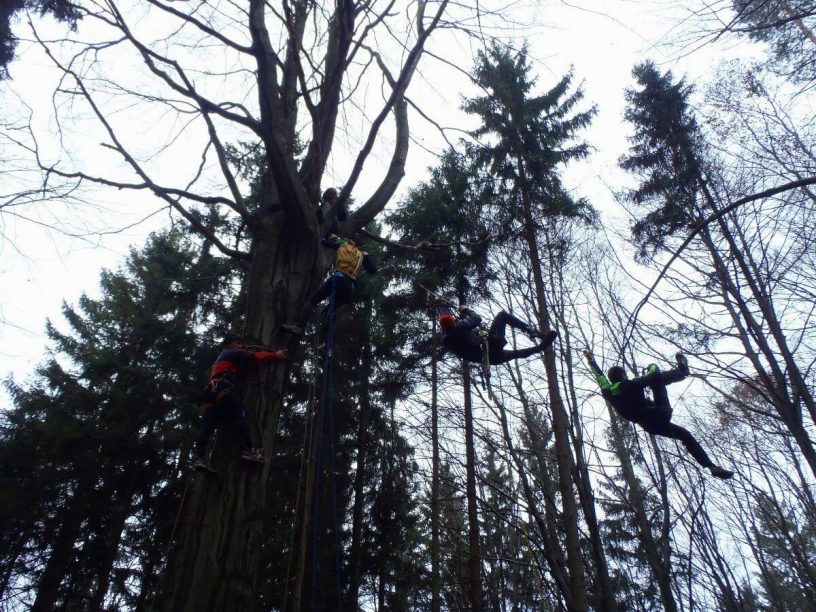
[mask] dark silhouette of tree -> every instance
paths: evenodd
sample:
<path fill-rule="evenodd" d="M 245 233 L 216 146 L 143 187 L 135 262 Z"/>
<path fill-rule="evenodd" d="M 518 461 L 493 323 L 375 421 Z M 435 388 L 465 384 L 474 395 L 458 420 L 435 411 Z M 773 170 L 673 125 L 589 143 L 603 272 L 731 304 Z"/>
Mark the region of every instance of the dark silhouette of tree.
<path fill-rule="evenodd" d="M 25 11 L 36 11 L 43 15 L 49 15 L 60 21 L 65 22 L 75 29 L 77 21 L 81 16 L 81 12 L 77 4 L 68 0 L 6 0 L 0 6 L 0 81 L 9 77 L 8 68 L 15 56 L 15 51 L 18 40 L 12 32 L 13 21 Z"/>
<path fill-rule="evenodd" d="M 50 323 L 47 329 L 56 353 L 38 369 L 34 384 L 24 387 L 9 381 L 7 385 L 15 400 L 15 409 L 4 413 L 0 452 L 3 464 L 5 520 L 1 540 L 11 543 L 2 565 L 7 588 L 36 589 L 36 596 L 3 592 L 3 597 L 21 598 L 37 610 L 84 607 L 100 609 L 109 596 L 131 605 L 155 596 L 167 541 L 183 483 L 184 452 L 189 448 L 198 408 L 195 402 L 214 356 L 213 333 L 221 335 L 229 320 L 231 263 L 194 244 L 177 230 L 151 237 L 143 250 L 133 250 L 122 270 L 102 272 L 100 298 L 81 297 L 77 306 L 63 306 L 68 332 Z"/>

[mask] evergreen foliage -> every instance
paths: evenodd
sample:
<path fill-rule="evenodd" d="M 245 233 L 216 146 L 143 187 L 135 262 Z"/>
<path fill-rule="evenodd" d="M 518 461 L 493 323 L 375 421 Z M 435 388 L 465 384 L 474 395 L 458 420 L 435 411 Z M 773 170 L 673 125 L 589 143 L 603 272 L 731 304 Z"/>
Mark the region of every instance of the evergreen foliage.
<path fill-rule="evenodd" d="M 642 178 L 641 185 L 630 193 L 633 203 L 648 210 L 631 228 L 641 258 L 647 260 L 653 256 L 656 250 L 665 247 L 666 240 L 688 226 L 694 219 L 700 185 L 701 168 L 698 156 L 699 130 L 695 120 L 689 109 L 689 99 L 692 89 L 682 79 L 676 82 L 670 71 L 662 75 L 653 63 L 646 62 L 635 67 L 633 73 L 640 90 L 630 89 L 625 93 L 628 105 L 624 116 L 634 127 L 630 153 L 621 160 L 621 166 Z"/>
<path fill-rule="evenodd" d="M 223 600 L 258 609 L 678 610 L 688 608 L 809 610 L 816 562 L 812 476 L 800 464 L 796 443 L 806 450 L 812 426 L 801 407 L 813 377 L 786 381 L 797 362 L 791 353 L 774 364 L 776 329 L 749 328 L 743 348 L 759 371 L 727 391 L 728 401 L 716 406 L 721 422 L 705 431 L 719 454 L 743 452 L 743 474 L 720 490 L 683 461 L 664 460 L 657 445 L 649 463 L 633 426 L 588 415 L 589 391 L 573 378 L 571 340 L 618 334 L 626 314 L 616 278 L 590 280 L 576 257 L 598 218 L 589 202 L 574 195 L 561 180 L 564 164 L 587 157 L 590 148 L 578 138 L 592 119 L 570 72 L 539 96 L 526 48 L 516 51 L 495 45 L 478 54 L 473 80 L 485 93 L 463 103 L 482 122 L 467 142 L 450 149 L 386 219 L 393 236 L 379 243 L 380 227 L 368 223 L 365 247 L 380 264 L 378 276 L 361 275 L 353 302 L 335 314 L 333 384 L 325 388 L 328 314 L 317 315 L 276 380 L 249 375 L 240 387 L 262 426 L 269 463 L 253 472 L 232 470 L 233 440 L 227 433 L 213 444 L 227 469 L 216 475 L 191 474 L 187 458 L 200 412 L 201 388 L 224 331 L 244 327 L 252 309 L 261 333 L 280 328 L 269 309 L 292 272 L 307 293 L 306 269 L 275 259 L 302 238 L 269 229 L 284 216 L 262 143 L 224 146 L 225 160 L 248 189 L 245 214 L 224 222 L 216 207 L 202 202 L 196 217 L 240 245 L 268 249 L 268 260 L 245 259 L 246 267 L 210 255 L 210 246 L 173 229 L 153 236 L 117 270 L 102 273 L 99 298 L 83 297 L 62 309 L 66 323 L 47 324 L 52 348 L 29 383 L 6 382 L 14 404 L 0 416 L 0 608 L 46 610 L 155 609 L 168 581 L 183 587 L 189 576 L 167 581 L 167 555 L 196 538 L 171 538 L 188 483 L 196 483 L 198 504 L 222 503 L 218 534 L 252 534 L 227 550 L 239 561 L 217 566 L 239 568 L 258 561 L 259 571 L 235 576 Z M 711 207 L 703 132 L 690 109 L 691 87 L 647 62 L 636 67 L 626 118 L 634 127 L 631 150 L 621 164 L 643 180 L 630 197 L 643 213 L 631 228 L 641 259 L 647 261 Z M 491 395 L 477 385 L 468 364 L 437 363 L 433 341 L 441 296 L 486 314 L 504 306 L 562 336 L 543 359 L 496 369 Z M 723 271 L 738 268 L 751 249 L 734 249 L 723 220 L 721 235 L 700 231 L 715 257 L 729 248 L 731 257 L 713 273 L 693 261 L 707 293 L 694 299 L 740 310 L 730 342 L 755 318 L 771 325 L 770 292 L 747 295 L 756 277 L 791 283 L 782 268 L 750 262 L 755 276 L 729 284 Z M 689 344 L 689 327 L 669 321 L 639 329 L 643 343 Z M 705 340 L 694 340 L 713 380 L 719 329 L 701 319 Z M 256 273 L 255 302 L 235 282 Z M 603 311 L 604 330 L 584 317 L 593 308 Z M 273 261 L 278 276 L 262 276 L 260 261 Z M 328 256 L 316 250 L 314 269 Z M 306 247 L 292 258 L 312 257 Z M 598 304 L 578 304 L 589 294 Z M 590 244 L 591 267 L 599 264 Z"/>
<path fill-rule="evenodd" d="M 811 83 L 816 77 L 816 46 L 814 42 L 814 26 L 816 26 L 816 4 L 811 0 L 731 0 L 737 23 L 734 29 L 741 33 L 747 33 L 751 39 L 770 44 L 773 59 L 771 66 L 773 70 L 796 82 Z"/>
<path fill-rule="evenodd" d="M 4 529 L 1 540 L 13 543 L 4 561 L 3 574 L 10 577 L 3 598 L 30 602 L 35 609 L 98 607 L 113 601 L 128 606 L 152 597 L 160 576 L 163 552 L 158 542 L 167 543 L 183 481 L 182 470 L 199 410 L 196 402 L 213 358 L 213 337 L 222 335 L 228 323 L 231 266 L 199 249 L 177 231 L 152 236 L 142 251 L 133 250 L 122 270 L 102 272 L 99 299 L 82 295 L 77 308 L 66 304 L 62 310 L 70 331 L 47 324 L 55 355 L 40 366 L 30 387 L 7 381 L 16 406 L 4 414 L 0 442 L 2 460 Z M 36 586 L 36 598 L 27 595 Z"/>
<path fill-rule="evenodd" d="M 569 72 L 553 87 L 541 95 L 530 95 L 536 85 L 526 47 L 517 52 L 495 45 L 488 50 L 478 52 L 474 78 L 477 84 L 490 94 L 466 100 L 463 109 L 478 116 L 482 125 L 472 132 L 477 141 L 467 149 L 478 167 L 487 169 L 494 178 L 491 185 L 493 193 L 504 203 L 495 213 L 501 227 L 513 227 L 523 216 L 521 207 L 522 190 L 526 191 L 535 209 L 536 218 L 553 217 L 579 217 L 589 221 L 595 220 L 595 213 L 584 199 L 575 200 L 562 184 L 558 168 L 574 160 L 586 158 L 590 148 L 584 143 L 574 141 L 577 133 L 588 126 L 596 110 L 577 111 L 577 107 L 584 97 L 580 89 L 572 90 L 573 75 Z"/>
<path fill-rule="evenodd" d="M 49 15 L 60 21 L 65 22 L 72 28 L 76 28 L 76 22 L 81 18 L 81 12 L 78 5 L 70 0 L 6 0 L 0 4 L 0 81 L 8 77 L 8 66 L 15 57 L 15 51 L 18 40 L 12 32 L 13 20 L 25 11 L 35 11 L 43 15 Z"/>

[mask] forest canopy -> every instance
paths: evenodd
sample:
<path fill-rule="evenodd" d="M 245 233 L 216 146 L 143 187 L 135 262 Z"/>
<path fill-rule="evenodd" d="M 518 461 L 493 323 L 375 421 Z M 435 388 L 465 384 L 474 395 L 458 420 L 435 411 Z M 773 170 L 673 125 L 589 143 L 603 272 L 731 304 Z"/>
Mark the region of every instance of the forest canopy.
<path fill-rule="evenodd" d="M 545 7 L 533 17 L 520 6 L 414 1 L 265 2 L 11 2 L 0 16 L 1 106 L 0 167 L 8 179 L 0 197 L 0 246 L 45 257 L 45 247 L 24 240 L 32 226 L 81 243 L 102 263 L 105 235 L 125 245 L 133 228 L 150 228 L 78 296 L 69 292 L 43 327 L 49 343 L 24 375 L 5 376 L 0 426 L 0 609 L 17 610 L 484 610 L 810 610 L 816 586 L 816 328 L 814 318 L 816 141 L 812 94 L 816 6 L 805 0 L 749 0 L 678 9 L 677 22 L 650 58 L 620 52 L 627 73 L 601 93 L 581 70 L 579 45 L 542 51 L 542 40 L 526 35 L 529 19 L 557 29 L 573 7 Z M 721 44 L 747 51 L 687 73 L 681 60 Z M 612 3 L 601 23 L 624 23 L 629 15 Z M 611 109 L 621 142 L 607 137 Z M 213 436 L 198 437 L 202 423 L 215 423 Z M 412 157 L 422 151 L 428 167 L 418 169 Z"/>

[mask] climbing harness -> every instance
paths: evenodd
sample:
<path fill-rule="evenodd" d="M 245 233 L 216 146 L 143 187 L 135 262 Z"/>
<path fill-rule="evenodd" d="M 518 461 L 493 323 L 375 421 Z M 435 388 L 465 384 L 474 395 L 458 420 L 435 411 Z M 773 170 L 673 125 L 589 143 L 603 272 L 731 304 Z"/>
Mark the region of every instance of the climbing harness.
<path fill-rule="evenodd" d="M 228 395 L 233 390 L 235 386 L 233 382 L 225 378 L 219 377 L 210 380 L 205 387 L 205 395 L 204 410 L 209 409 L 214 406 Z"/>

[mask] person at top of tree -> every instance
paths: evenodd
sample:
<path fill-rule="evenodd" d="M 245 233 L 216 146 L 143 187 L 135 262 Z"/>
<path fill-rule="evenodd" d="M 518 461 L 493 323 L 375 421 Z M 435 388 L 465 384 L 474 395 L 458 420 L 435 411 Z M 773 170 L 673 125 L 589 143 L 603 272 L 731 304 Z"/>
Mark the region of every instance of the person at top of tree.
<path fill-rule="evenodd" d="M 649 365 L 644 376 L 632 379 L 628 378 L 625 369 L 620 366 L 612 366 L 605 376 L 595 361 L 591 351 L 585 349 L 584 353 L 593 375 L 600 386 L 602 395 L 623 418 L 637 424 L 650 434 L 679 440 L 698 463 L 709 470 L 714 477 L 728 479 L 733 476 L 733 471 L 717 466 L 710 458 L 691 433 L 681 426 L 671 423 L 673 409 L 670 404 L 666 386 L 684 379 L 690 374 L 687 358 L 681 353 L 677 353 L 676 358 L 677 367 L 662 373 L 655 363 Z M 647 387 L 651 388 L 653 400 L 646 399 L 645 391 Z"/>
<path fill-rule="evenodd" d="M 347 213 L 344 206 L 338 206 L 339 194 L 337 189 L 332 187 L 325 190 L 317 207 L 317 218 L 321 225 L 326 221 L 330 224 L 323 236 L 327 236 L 339 233 L 339 224 L 347 219 Z"/>
<path fill-rule="evenodd" d="M 443 357 L 446 353 L 450 352 L 467 361 L 477 363 L 485 363 L 485 356 L 489 365 L 496 365 L 542 352 L 552 345 L 559 334 L 553 329 L 545 335 L 528 324 L 503 310 L 497 314 L 485 334 L 481 333 L 482 318 L 475 312 L 464 306 L 459 306 L 459 317 L 445 309 L 439 319 L 441 331 L 438 336 L 443 346 L 438 356 Z M 506 330 L 507 325 L 523 332 L 531 338 L 541 340 L 537 345 L 520 350 L 504 350 L 507 343 Z"/>
<path fill-rule="evenodd" d="M 369 254 L 359 248 L 351 239 L 345 238 L 332 234 L 321 242 L 324 247 L 336 250 L 334 270 L 329 276 L 307 299 L 301 308 L 296 323 L 288 323 L 283 325 L 284 329 L 296 335 L 302 335 L 307 321 L 317 304 L 330 297 L 334 288 L 335 294 L 335 310 L 340 307 L 352 301 L 358 275 L 364 269 L 371 274 L 377 274 L 377 266 Z M 328 314 L 333 317 L 333 312 Z"/>
<path fill-rule="evenodd" d="M 225 339 L 222 349 L 212 367 L 208 383 L 205 388 L 205 400 L 201 426 L 194 448 L 196 469 L 213 471 L 206 459 L 206 450 L 208 442 L 214 430 L 225 424 L 234 424 L 240 436 L 242 447 L 241 459 L 264 463 L 262 448 L 253 448 L 250 432 L 246 420 L 246 410 L 236 386 L 239 374 L 250 364 L 286 359 L 288 355 L 285 349 L 276 351 L 256 350 L 248 350 L 239 337 L 231 334 Z"/>

